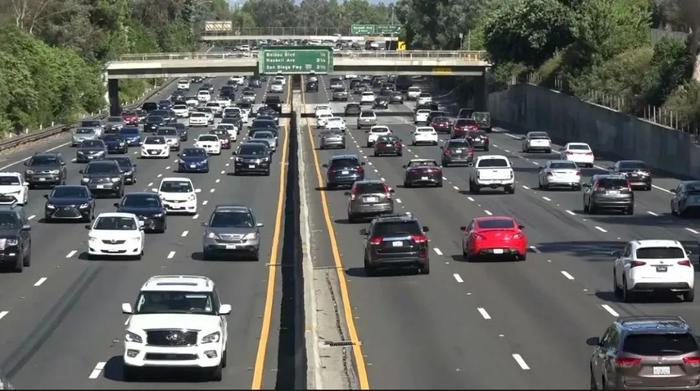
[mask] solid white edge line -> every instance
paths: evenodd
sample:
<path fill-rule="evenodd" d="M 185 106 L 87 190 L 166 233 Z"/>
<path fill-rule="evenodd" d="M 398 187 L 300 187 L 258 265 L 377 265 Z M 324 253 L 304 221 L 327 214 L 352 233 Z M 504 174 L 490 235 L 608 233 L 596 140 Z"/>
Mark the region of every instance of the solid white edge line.
<path fill-rule="evenodd" d="M 9 315 L 9 311 L 0 311 L 0 319 L 4 318 L 8 313 Z"/>
<path fill-rule="evenodd" d="M 566 271 L 562 270 L 561 273 L 566 278 L 570 280 L 574 280 L 574 278 L 571 274 Z"/>
<path fill-rule="evenodd" d="M 66 258 L 70 258 L 74 256 L 77 252 L 76 250 L 73 250 L 69 252 L 66 256 Z"/>
<path fill-rule="evenodd" d="M 521 368 L 521 369 L 526 370 L 530 370 L 530 368 L 520 354 L 514 353 L 516 354 L 512 354 L 513 359 L 514 359 Z"/>
<path fill-rule="evenodd" d="M 98 362 L 92 372 L 90 373 L 89 378 L 90 379 L 97 379 L 100 375 L 106 364 L 106 362 Z"/>
<path fill-rule="evenodd" d="M 527 186 L 525 185 L 522 185 L 522 189 L 523 188 L 527 190 L 531 189 Z"/>
<path fill-rule="evenodd" d="M 482 307 L 477 307 L 477 309 L 478 311 L 485 320 L 490 320 L 491 318 L 491 317 L 486 310 Z"/>
<path fill-rule="evenodd" d="M 47 277 L 41 277 L 34 285 L 34 287 L 37 287 L 42 285 L 47 279 Z"/>
<path fill-rule="evenodd" d="M 441 250 L 439 248 L 435 247 L 436 248 L 433 248 L 436 254 L 438 254 L 440 256 L 444 255 L 443 254 Z"/>
<path fill-rule="evenodd" d="M 402 203 L 401 199 L 397 198 L 396 201 L 398 203 Z"/>
<path fill-rule="evenodd" d="M 652 189 L 653 187 L 654 189 L 662 191 L 669 194 L 674 194 L 674 193 L 668 190 L 655 185 L 652 185 Z"/>
<path fill-rule="evenodd" d="M 463 283 L 463 279 L 461 277 L 458 273 L 454 273 L 453 276 L 455 280 L 459 283 Z"/>
<path fill-rule="evenodd" d="M 615 317 L 619 317 L 619 313 L 618 313 L 611 307 L 607 304 L 601 304 L 601 307 L 604 309 L 613 316 Z"/>
<path fill-rule="evenodd" d="M 607 233 L 607 232 L 608 231 L 603 228 L 599 226 L 595 226 L 594 228 L 602 232 Z"/>

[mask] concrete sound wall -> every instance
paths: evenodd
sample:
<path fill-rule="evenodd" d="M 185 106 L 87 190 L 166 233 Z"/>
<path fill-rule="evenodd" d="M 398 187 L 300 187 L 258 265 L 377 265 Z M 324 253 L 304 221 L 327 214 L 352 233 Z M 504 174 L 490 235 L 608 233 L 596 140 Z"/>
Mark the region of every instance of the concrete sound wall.
<path fill-rule="evenodd" d="M 629 115 L 584 102 L 575 97 L 555 92 L 546 88 L 527 85 L 516 85 L 505 91 L 496 92 L 489 95 L 489 108 L 495 125 L 520 133 L 537 130 L 547 131 L 555 142 L 560 144 L 577 141 L 589 143 L 596 154 L 627 159 L 638 159 L 646 161 L 653 168 L 683 177 L 700 177 L 700 148 L 695 144 L 693 135 L 652 124 Z"/>

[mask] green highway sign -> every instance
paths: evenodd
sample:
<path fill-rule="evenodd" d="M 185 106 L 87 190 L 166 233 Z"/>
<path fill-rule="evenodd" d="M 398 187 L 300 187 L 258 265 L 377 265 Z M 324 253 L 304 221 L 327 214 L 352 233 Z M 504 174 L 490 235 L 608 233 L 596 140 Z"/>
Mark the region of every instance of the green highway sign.
<path fill-rule="evenodd" d="M 291 47 L 263 47 L 259 54 L 258 65 L 260 74 L 307 74 L 311 73 L 324 74 L 329 73 L 333 71 L 333 55 L 331 47 L 321 46 L 293 46 Z"/>
<path fill-rule="evenodd" d="M 352 24 L 351 27 L 351 35 L 386 35 L 391 34 L 398 35 L 401 29 L 401 25 L 385 25 L 363 24 Z"/>

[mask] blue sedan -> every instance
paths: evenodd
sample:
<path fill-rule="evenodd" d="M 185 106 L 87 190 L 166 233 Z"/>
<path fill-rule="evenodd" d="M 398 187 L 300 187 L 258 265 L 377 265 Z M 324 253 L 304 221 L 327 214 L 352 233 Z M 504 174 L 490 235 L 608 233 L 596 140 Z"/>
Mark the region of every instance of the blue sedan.
<path fill-rule="evenodd" d="M 207 173 L 209 170 L 208 156 L 206 150 L 202 148 L 185 148 L 178 154 L 179 158 L 178 165 L 178 172 L 202 172 Z"/>

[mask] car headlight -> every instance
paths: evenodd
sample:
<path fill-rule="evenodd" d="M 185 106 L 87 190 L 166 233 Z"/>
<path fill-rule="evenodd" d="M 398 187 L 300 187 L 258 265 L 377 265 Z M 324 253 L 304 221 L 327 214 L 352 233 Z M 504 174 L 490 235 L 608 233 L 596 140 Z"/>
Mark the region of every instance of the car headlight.
<path fill-rule="evenodd" d="M 261 160 L 265 162 L 269 161 L 269 157 L 266 157 Z"/>
<path fill-rule="evenodd" d="M 186 163 L 183 159 L 179 159 L 178 163 L 181 164 L 186 164 Z"/>
<path fill-rule="evenodd" d="M 87 208 L 91 205 L 88 203 L 83 203 L 79 205 L 80 210 L 81 209 Z"/>
<path fill-rule="evenodd" d="M 30 169 L 27 169 L 25 173 L 30 175 L 35 173 L 34 172 L 34 171 Z"/>
<path fill-rule="evenodd" d="M 217 234 L 213 232 L 210 232 L 207 236 L 207 238 L 212 239 L 217 239 L 219 238 Z"/>
<path fill-rule="evenodd" d="M 49 174 L 55 175 L 59 174 L 59 170 L 51 170 L 50 169 Z"/>
<path fill-rule="evenodd" d="M 46 208 L 49 209 L 55 209 L 55 206 L 51 204 L 46 204 Z"/>
<path fill-rule="evenodd" d="M 89 241 L 93 241 L 98 240 L 98 238 L 94 236 L 89 236 Z"/>
<path fill-rule="evenodd" d="M 127 171 L 123 174 L 127 176 L 133 175 L 133 171 L 131 169 L 130 171 Z"/>
<path fill-rule="evenodd" d="M 195 194 L 191 194 L 188 198 L 188 201 L 192 201 L 196 200 L 196 196 Z"/>
<path fill-rule="evenodd" d="M 125 337 L 125 341 L 129 342 L 138 343 L 143 343 L 142 337 L 137 334 L 129 331 L 127 331 Z"/>
<path fill-rule="evenodd" d="M 212 333 L 203 337 L 201 342 L 202 344 L 219 342 L 221 335 L 219 331 Z"/>
<path fill-rule="evenodd" d="M 6 240 L 6 245 L 11 246 L 15 246 L 19 243 L 17 238 L 10 238 Z"/>
<path fill-rule="evenodd" d="M 239 157 L 236 157 L 235 161 L 238 162 L 244 161 L 243 160 L 243 159 Z"/>
<path fill-rule="evenodd" d="M 119 177 L 114 177 L 116 178 L 111 178 L 111 180 L 113 183 L 117 183 L 121 181 L 121 178 Z"/>
<path fill-rule="evenodd" d="M 154 218 L 159 218 L 163 217 L 164 214 L 162 213 L 158 213 L 151 216 Z"/>
<path fill-rule="evenodd" d="M 104 154 L 105 151 L 103 150 L 99 150 L 101 151 L 96 151 L 95 154 L 97 155 Z"/>
<path fill-rule="evenodd" d="M 81 180 L 81 182 L 85 183 L 89 182 L 89 178 L 85 177 L 84 176 Z"/>
<path fill-rule="evenodd" d="M 253 232 L 254 233 L 249 233 L 244 236 L 243 239 L 246 240 L 255 240 L 257 237 L 257 233 Z"/>

